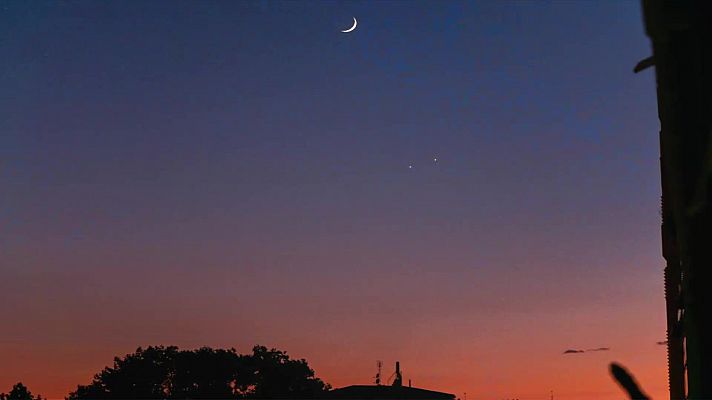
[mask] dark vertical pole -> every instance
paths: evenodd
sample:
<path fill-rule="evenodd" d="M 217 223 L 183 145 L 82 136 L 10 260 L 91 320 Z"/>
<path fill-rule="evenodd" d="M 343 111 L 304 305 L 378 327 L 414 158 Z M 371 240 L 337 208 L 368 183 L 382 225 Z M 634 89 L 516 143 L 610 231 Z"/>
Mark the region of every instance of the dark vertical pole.
<path fill-rule="evenodd" d="M 664 272 L 664 284 L 667 320 L 668 381 L 670 394 L 670 400 L 685 400 L 684 340 L 681 323 L 681 317 L 684 310 L 682 303 L 681 280 L 682 276 L 680 262 L 675 241 L 675 234 L 670 207 L 665 205 L 665 188 L 663 188 L 663 195 L 662 214 L 663 220 L 662 227 L 663 257 L 667 260 Z"/>
<path fill-rule="evenodd" d="M 684 391 L 684 373 L 686 364 L 688 399 L 712 399 L 712 1 L 680 1 L 642 0 L 647 34 L 652 40 L 656 74 L 658 106 L 661 129 L 660 133 L 663 198 L 663 245 L 667 261 L 666 276 L 666 297 L 668 313 L 670 379 L 671 399 L 682 398 L 679 391 Z M 680 353 L 684 339 L 684 355 Z"/>

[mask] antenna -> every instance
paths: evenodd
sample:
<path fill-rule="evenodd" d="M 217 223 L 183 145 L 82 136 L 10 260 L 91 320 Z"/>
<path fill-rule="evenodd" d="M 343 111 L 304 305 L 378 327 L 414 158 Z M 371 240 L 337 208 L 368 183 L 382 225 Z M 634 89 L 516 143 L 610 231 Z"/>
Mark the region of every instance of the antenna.
<path fill-rule="evenodd" d="M 381 371 L 383 363 L 379 360 L 377 360 L 377 373 L 375 377 L 375 383 L 376 385 L 380 385 L 381 379 Z"/>

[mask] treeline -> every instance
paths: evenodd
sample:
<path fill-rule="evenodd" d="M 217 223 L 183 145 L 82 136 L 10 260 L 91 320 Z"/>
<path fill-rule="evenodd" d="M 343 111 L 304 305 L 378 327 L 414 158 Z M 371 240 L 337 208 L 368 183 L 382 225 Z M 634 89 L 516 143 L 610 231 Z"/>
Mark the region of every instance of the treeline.
<path fill-rule="evenodd" d="M 144 349 L 140 348 L 122 358 L 116 357 L 113 363 L 95 375 L 91 383 L 79 386 L 68 396 L 67 400 L 94 399 L 307 399 L 321 398 L 331 387 L 316 376 L 304 359 L 292 360 L 285 352 L 256 345 L 250 354 L 238 354 L 235 349 L 214 349 L 206 347 L 195 350 L 180 350 L 174 346 L 151 346 Z M 2 397 L 0 400 L 41 400 L 32 396 L 23 385 L 26 394 L 17 392 L 23 397 Z"/>
<path fill-rule="evenodd" d="M 33 396 L 26 386 L 24 386 L 21 382 L 16 384 L 15 384 L 9 393 L 0 393 L 0 400 L 46 400 L 39 396 Z"/>

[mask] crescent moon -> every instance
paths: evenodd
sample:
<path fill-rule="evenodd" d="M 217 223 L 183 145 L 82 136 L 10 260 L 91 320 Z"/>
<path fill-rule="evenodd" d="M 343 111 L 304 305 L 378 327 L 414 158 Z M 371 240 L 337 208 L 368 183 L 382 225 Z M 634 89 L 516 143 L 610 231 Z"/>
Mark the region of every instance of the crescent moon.
<path fill-rule="evenodd" d="M 355 17 L 353 17 L 353 26 L 350 28 L 346 30 L 342 30 L 341 32 L 343 33 L 347 33 L 351 32 L 356 29 L 357 25 L 357 21 Z"/>

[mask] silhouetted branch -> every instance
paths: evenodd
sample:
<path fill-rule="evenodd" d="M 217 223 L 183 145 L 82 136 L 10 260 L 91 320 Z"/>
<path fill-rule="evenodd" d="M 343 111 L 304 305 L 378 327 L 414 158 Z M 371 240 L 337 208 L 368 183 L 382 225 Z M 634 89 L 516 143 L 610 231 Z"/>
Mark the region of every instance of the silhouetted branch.
<path fill-rule="evenodd" d="M 649 400 L 649 397 L 642 392 L 634 378 L 625 368 L 616 363 L 610 363 L 610 371 L 614 378 L 619 384 L 628 394 L 629 398 L 633 400 Z"/>

